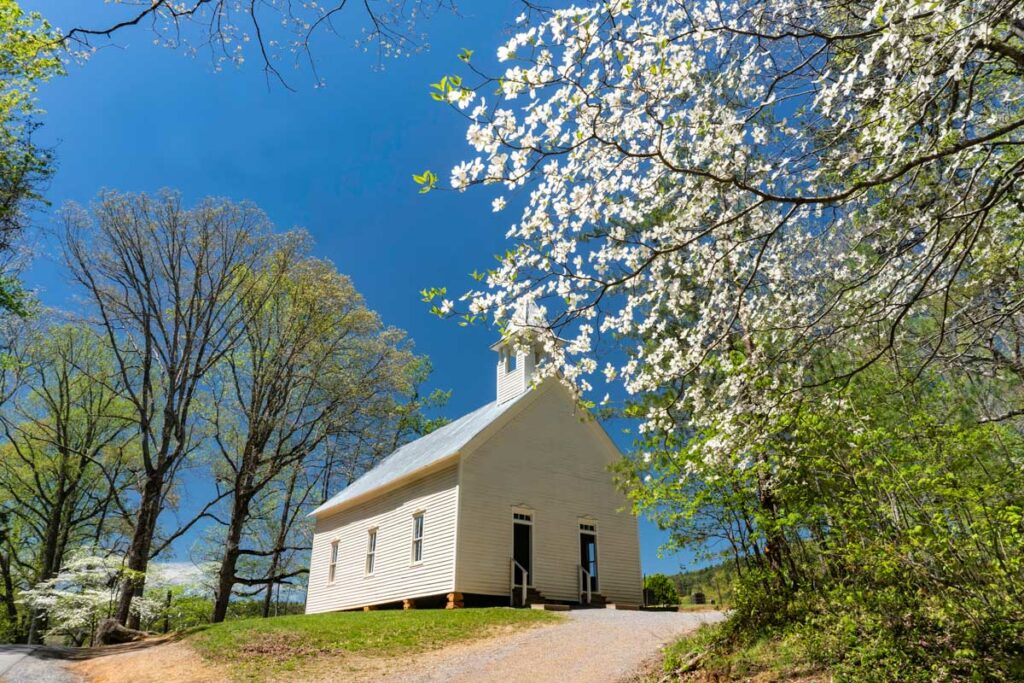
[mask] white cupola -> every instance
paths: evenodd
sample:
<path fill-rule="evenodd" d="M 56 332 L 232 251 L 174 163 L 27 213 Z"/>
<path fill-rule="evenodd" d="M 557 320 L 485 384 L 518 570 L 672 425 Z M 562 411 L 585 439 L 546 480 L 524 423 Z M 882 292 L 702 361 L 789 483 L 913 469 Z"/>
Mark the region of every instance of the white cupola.
<path fill-rule="evenodd" d="M 510 319 L 506 334 L 503 339 L 490 347 L 499 354 L 496 372 L 496 401 L 500 404 L 516 398 L 530 389 L 536 370 L 544 358 L 544 345 L 539 339 L 541 335 L 548 332 L 547 324 L 542 309 L 531 303 L 527 303 Z"/>

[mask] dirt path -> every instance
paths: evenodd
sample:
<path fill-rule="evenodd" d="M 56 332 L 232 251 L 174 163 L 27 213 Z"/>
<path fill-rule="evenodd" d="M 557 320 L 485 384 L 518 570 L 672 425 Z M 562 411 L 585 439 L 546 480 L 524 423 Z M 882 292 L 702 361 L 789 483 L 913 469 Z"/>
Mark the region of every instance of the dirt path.
<path fill-rule="evenodd" d="M 414 667 L 392 673 L 381 680 L 391 683 L 610 683 L 626 677 L 659 651 L 664 644 L 704 623 L 719 621 L 724 617 L 720 612 L 687 613 L 623 611 L 594 609 L 568 612 L 568 619 L 563 623 L 450 648 L 423 656 Z"/>
<path fill-rule="evenodd" d="M 89 658 L 71 665 L 72 670 L 89 683 L 119 683 L 123 682 L 142 683 L 222 683 L 230 680 L 230 672 L 224 667 L 219 667 L 206 662 L 192 649 L 180 642 L 166 642 L 147 649 L 139 649 Z"/>

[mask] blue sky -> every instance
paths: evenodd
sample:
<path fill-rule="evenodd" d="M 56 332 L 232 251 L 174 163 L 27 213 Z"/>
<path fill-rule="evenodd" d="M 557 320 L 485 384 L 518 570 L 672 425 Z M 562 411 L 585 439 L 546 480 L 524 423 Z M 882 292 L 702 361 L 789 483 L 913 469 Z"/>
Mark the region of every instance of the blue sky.
<path fill-rule="evenodd" d="M 446 414 L 454 418 L 494 398 L 493 330 L 462 328 L 429 315 L 417 292 L 427 286 L 444 286 L 457 293 L 469 286 L 468 272 L 488 267 L 494 254 L 504 250 L 503 236 L 513 212 L 493 215 L 487 192 L 418 194 L 410 176 L 428 167 L 447 180 L 449 168 L 467 154 L 463 120 L 428 97 L 428 85 L 445 73 L 458 71 L 456 56 L 463 47 L 476 50 L 475 60 L 488 60 L 522 6 L 513 0 L 489 0 L 460 6 L 461 15 L 439 14 L 420 26 L 429 36 L 430 50 L 378 64 L 377 55 L 354 48 L 350 39 L 321 36 L 315 44 L 319 71 L 327 86 L 315 89 L 310 72 L 282 69 L 295 92 L 266 80 L 253 54 L 244 67 L 216 73 L 210 60 L 154 46 L 151 34 L 141 29 L 119 35 L 116 46 L 100 50 L 90 61 L 42 88 L 39 100 L 46 112 L 40 141 L 55 146 L 59 167 L 46 195 L 55 208 L 66 201 L 89 202 L 101 188 L 150 192 L 166 187 L 180 190 L 188 203 L 210 195 L 255 201 L 281 230 L 300 225 L 313 234 L 317 252 L 351 277 L 368 302 L 390 324 L 405 329 L 435 365 L 431 385 L 454 390 Z M 25 0 L 25 7 L 39 10 L 59 27 L 107 25 L 120 9 L 98 0 Z M 47 305 L 65 308 L 77 306 L 48 243 L 42 242 L 27 279 Z M 641 521 L 643 571 L 675 571 L 689 556 L 656 557 L 663 535 L 649 522 Z M 357 22 L 362 18 L 354 13 L 341 21 Z"/>

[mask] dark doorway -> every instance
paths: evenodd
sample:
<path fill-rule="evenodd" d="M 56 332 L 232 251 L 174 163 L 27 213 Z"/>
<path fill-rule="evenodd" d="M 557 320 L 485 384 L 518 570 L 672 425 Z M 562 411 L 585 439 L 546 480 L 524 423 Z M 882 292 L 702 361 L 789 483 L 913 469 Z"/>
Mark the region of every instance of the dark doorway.
<path fill-rule="evenodd" d="M 533 585 L 532 566 L 531 560 L 532 554 L 532 524 L 514 521 L 514 538 L 513 557 L 516 563 L 514 570 L 514 585 L 523 586 L 524 578 L 527 585 Z M 522 576 L 525 570 L 526 577 Z"/>
<path fill-rule="evenodd" d="M 598 571 L 597 558 L 596 533 L 581 530 L 580 535 L 580 564 L 585 571 L 589 573 L 590 589 L 593 593 L 598 591 Z"/>

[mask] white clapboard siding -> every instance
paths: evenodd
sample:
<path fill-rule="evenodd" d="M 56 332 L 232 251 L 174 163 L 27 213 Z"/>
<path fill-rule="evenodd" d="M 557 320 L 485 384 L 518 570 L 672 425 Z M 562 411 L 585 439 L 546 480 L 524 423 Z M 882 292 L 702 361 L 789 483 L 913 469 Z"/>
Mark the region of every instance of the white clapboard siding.
<path fill-rule="evenodd" d="M 461 459 L 460 470 L 459 520 L 456 587 L 459 592 L 501 595 L 509 592 L 509 559 L 512 553 L 514 508 L 531 508 L 534 520 L 532 584 L 548 599 L 578 601 L 579 519 L 590 518 L 597 526 L 598 563 L 600 590 L 610 601 L 639 603 L 643 597 L 636 518 L 628 512 L 626 497 L 615 487 L 609 466 L 621 456 L 597 422 L 582 422 L 568 393 L 559 383 L 550 381 L 535 391 L 541 392 L 493 436 Z"/>
<path fill-rule="evenodd" d="M 450 592 L 454 582 L 456 523 L 458 491 L 457 466 L 453 465 L 350 508 L 317 520 L 313 542 L 306 611 L 312 613 L 346 609 Z M 418 512 L 424 514 L 423 561 L 414 565 L 412 559 L 413 515 Z M 368 530 L 375 527 L 377 531 L 375 570 L 371 577 L 365 573 Z M 339 541 L 338 561 L 334 583 L 328 583 L 331 543 Z"/>
<path fill-rule="evenodd" d="M 496 370 L 497 402 L 501 404 L 514 399 L 530 389 L 531 379 L 536 368 L 534 352 L 515 348 L 506 348 L 499 358 Z"/>

